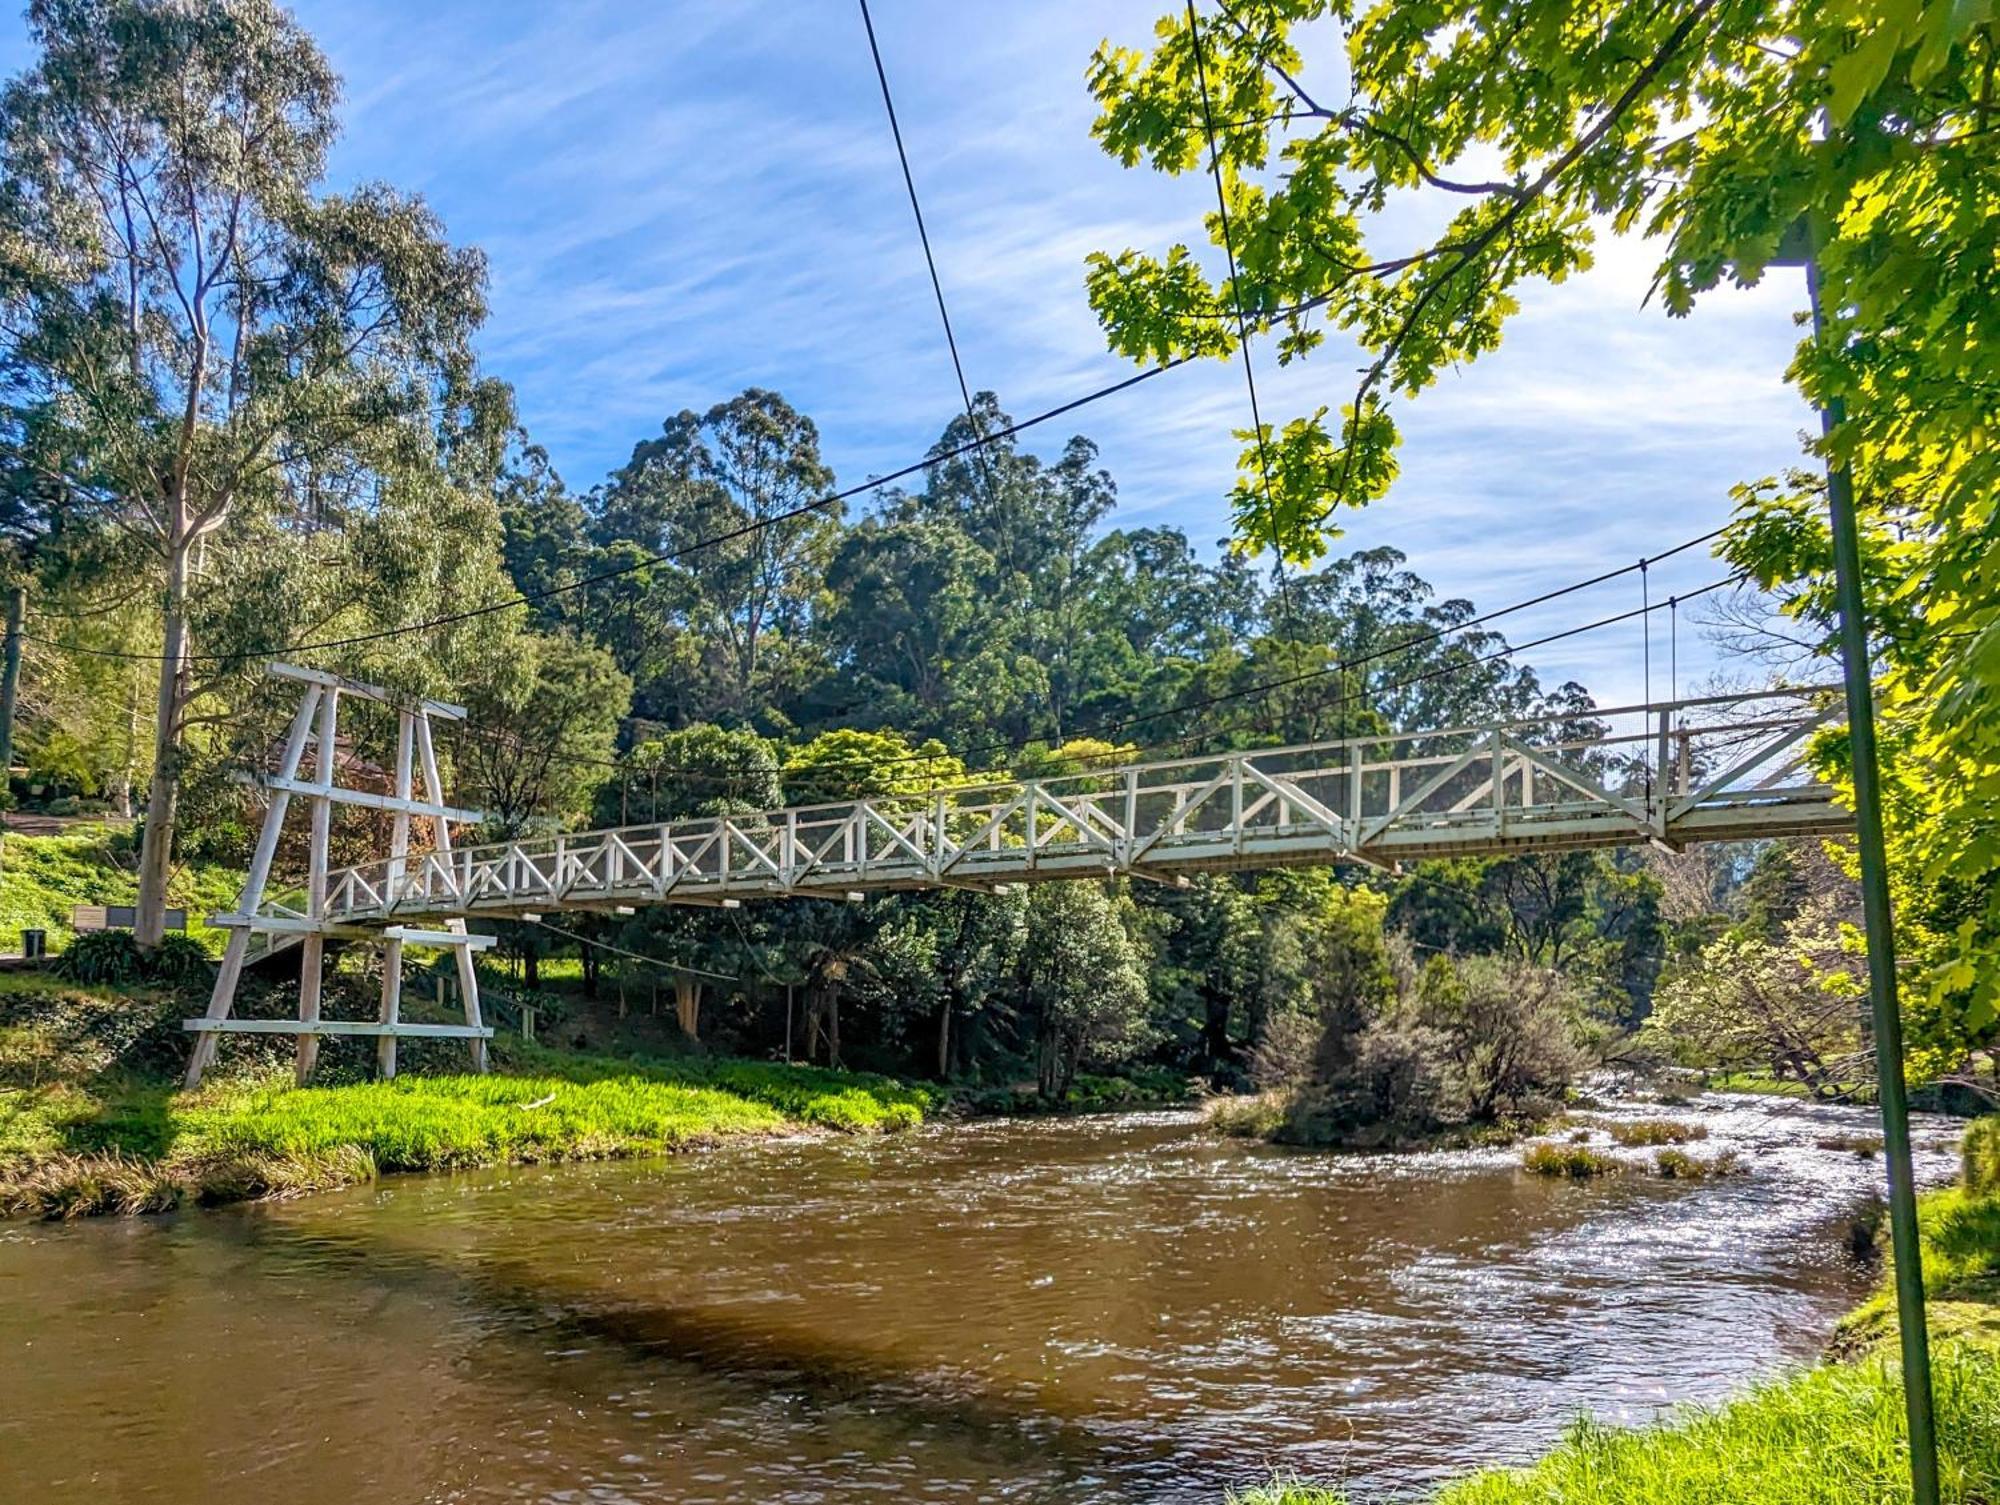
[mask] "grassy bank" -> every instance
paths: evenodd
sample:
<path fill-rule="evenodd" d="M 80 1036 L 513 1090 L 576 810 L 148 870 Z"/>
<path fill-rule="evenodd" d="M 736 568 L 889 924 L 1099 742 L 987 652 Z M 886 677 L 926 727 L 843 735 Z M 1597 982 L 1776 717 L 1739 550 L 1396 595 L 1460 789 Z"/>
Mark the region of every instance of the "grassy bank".
<path fill-rule="evenodd" d="M 130 833 L 107 825 L 85 822 L 55 835 L 37 836 L 8 833 L 0 844 L 0 952 L 19 954 L 22 928 L 46 929 L 52 953 L 64 949 L 73 935 L 70 923 L 73 905 L 133 905 L 137 894 L 136 862 Z M 187 864 L 176 870 L 169 885 L 169 902 L 188 911 L 189 932 L 217 952 L 226 935 L 205 925 L 207 915 L 233 909 L 242 879 L 240 870 L 212 864 Z"/>
<path fill-rule="evenodd" d="M 17 975 L 0 984 L 0 1212 L 51 1217 L 146 1211 L 326 1188 L 390 1172 L 665 1153 L 740 1135 L 812 1129 L 857 1133 L 893 1131 L 918 1124 L 933 1104 L 932 1094 L 885 1079 L 768 1063 L 707 1058 L 623 1060 L 496 1041 L 494 1075 L 440 1073 L 295 1089 L 275 1061 L 183 1094 L 175 1086 L 186 1042 L 177 1024 L 186 1006 L 145 992 L 102 994 Z"/>
<path fill-rule="evenodd" d="M 1908 1499 L 1903 1402 L 1893 1351 L 1893 1309 L 1886 1289 L 1843 1323 L 1835 1345 L 1845 1359 L 1762 1385 L 1725 1406 L 1683 1409 L 1657 1425 L 1627 1430 L 1579 1420 L 1561 1444 L 1530 1468 L 1483 1470 L 1428 1494 L 1428 1505 L 1860 1505 Z M 1931 1298 L 1943 1496 L 1955 1505 L 1993 1505 L 2000 1500 L 2000 1183 L 2000 1117 L 1976 1125 L 1967 1147 L 1967 1184 L 1927 1195 L 1922 1208 L 1926 1286 Z M 1232 1497 L 1242 1505 L 1348 1505 L 1340 1491 L 1280 1484 Z"/>

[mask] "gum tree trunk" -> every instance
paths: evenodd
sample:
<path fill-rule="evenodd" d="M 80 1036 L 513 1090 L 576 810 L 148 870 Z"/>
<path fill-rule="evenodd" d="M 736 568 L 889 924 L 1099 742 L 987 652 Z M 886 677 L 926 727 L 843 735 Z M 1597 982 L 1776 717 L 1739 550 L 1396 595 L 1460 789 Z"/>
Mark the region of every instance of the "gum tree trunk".
<path fill-rule="evenodd" d="M 157 690 L 153 772 L 148 797 L 140 860 L 135 937 L 142 948 L 154 947 L 163 939 L 171 858 L 181 780 L 181 719 L 186 705 L 187 663 L 186 602 L 190 541 L 183 533 L 170 543 L 161 658 Z"/>

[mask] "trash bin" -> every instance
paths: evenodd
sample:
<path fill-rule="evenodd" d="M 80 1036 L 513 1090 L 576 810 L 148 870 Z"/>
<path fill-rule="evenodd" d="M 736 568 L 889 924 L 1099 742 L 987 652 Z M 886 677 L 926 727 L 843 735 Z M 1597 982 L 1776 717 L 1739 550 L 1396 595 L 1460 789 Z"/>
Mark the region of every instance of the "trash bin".
<path fill-rule="evenodd" d="M 22 952 L 24 959 L 31 960 L 45 959 L 47 952 L 47 933 L 45 929 L 37 928 L 27 928 L 22 931 Z"/>

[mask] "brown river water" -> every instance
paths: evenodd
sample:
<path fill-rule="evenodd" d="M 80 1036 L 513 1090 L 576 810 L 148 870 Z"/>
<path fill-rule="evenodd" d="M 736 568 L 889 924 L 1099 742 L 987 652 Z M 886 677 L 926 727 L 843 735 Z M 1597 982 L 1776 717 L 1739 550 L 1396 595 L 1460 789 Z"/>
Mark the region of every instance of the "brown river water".
<path fill-rule="evenodd" d="M 1581 1411 L 1634 1423 L 1677 1401 L 1714 1399 L 1812 1354 L 1873 1277 L 1844 1252 L 1841 1221 L 1876 1189 L 1881 1165 L 1814 1142 L 1868 1128 L 1866 1113 L 1712 1096 L 1694 1109 L 1712 1129 L 1703 1153 L 1740 1148 L 1752 1174 L 1728 1181 L 1550 1183 L 1519 1171 L 1517 1150 L 1340 1157 L 1213 1141 L 1190 1114 L 938 1126 L 895 1139 L 750 1142 L 669 1160 L 409 1178 L 297 1202 L 69 1226 L 0 1224 L 0 1500 L 302 1505 L 442 1501 L 1208 1501 L 1280 1473 L 1345 1484 L 1360 1500 L 1386 1499 L 1481 1462 L 1528 1460 Z M 1927 1127 L 1919 1176 L 1947 1176 L 1949 1129 Z"/>

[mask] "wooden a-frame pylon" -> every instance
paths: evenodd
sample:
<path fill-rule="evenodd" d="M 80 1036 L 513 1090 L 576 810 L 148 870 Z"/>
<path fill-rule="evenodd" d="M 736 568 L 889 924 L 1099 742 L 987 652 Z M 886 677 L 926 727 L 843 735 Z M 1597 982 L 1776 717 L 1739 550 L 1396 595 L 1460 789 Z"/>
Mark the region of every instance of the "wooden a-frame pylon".
<path fill-rule="evenodd" d="M 318 670 L 273 662 L 267 672 L 305 686 L 275 774 L 252 779 L 270 791 L 270 801 L 236 910 L 210 919 L 231 932 L 205 1017 L 183 1021 L 196 1037 L 184 1084 L 193 1089 L 214 1060 L 222 1032 L 296 1035 L 296 1079 L 302 1086 L 311 1076 L 322 1035 L 375 1036 L 379 1074 L 395 1076 L 399 1038 L 464 1038 L 469 1045 L 475 1070 L 484 1072 L 492 1030 L 482 1022 L 473 953 L 493 945 L 493 937 L 468 935 L 462 919 L 447 920 L 445 930 L 329 923 L 325 914 L 332 805 L 339 803 L 387 811 L 393 816 L 388 893 L 391 899 L 404 874 L 413 817 L 432 821 L 435 850 L 448 860 L 451 850 L 450 821 L 477 822 L 481 814 L 445 805 L 431 730 L 432 719 L 463 720 L 463 708 L 435 701 L 407 702 L 389 692 Z M 338 706 L 343 695 L 385 704 L 398 712 L 399 734 L 392 794 L 336 786 Z M 384 949 L 380 1014 L 376 1021 L 324 1020 L 320 1013 L 325 940 L 330 936 L 376 942 Z M 252 1020 L 230 1017 L 252 939 L 261 934 L 275 947 L 302 942 L 298 1021 Z M 408 1024 L 400 1019 L 402 952 L 407 945 L 453 951 L 465 1015 L 464 1025 Z M 294 795 L 310 806 L 308 877 L 304 911 L 270 901 L 265 893 L 277 844 Z M 313 747 L 312 779 L 299 777 L 308 745 Z M 415 796 L 419 768 L 425 797 Z"/>

